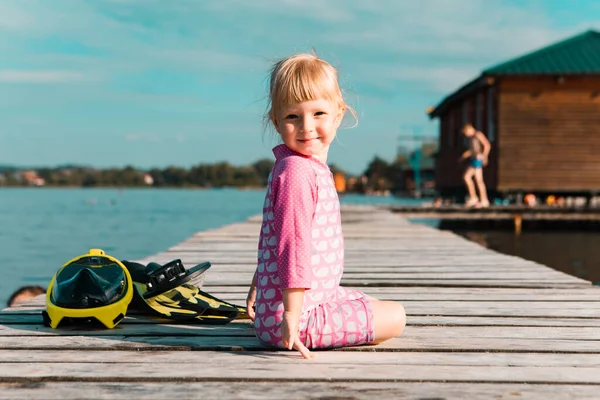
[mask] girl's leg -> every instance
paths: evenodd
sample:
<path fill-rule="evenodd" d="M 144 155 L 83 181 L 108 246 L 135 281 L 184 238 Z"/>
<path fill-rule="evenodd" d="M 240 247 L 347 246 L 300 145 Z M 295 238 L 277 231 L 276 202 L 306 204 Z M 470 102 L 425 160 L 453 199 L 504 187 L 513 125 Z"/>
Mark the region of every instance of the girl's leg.
<path fill-rule="evenodd" d="M 352 346 L 372 343 L 375 337 L 374 319 L 371 306 L 372 302 L 361 296 L 352 300 L 348 299 L 330 303 L 323 303 L 303 314 L 300 321 L 299 336 L 302 343 L 311 350 Z"/>
<path fill-rule="evenodd" d="M 406 316 L 405 311 L 402 305 L 393 301 L 380 301 L 368 295 L 373 313 L 375 338 L 374 343 L 376 344 L 401 335 L 406 325 Z"/>

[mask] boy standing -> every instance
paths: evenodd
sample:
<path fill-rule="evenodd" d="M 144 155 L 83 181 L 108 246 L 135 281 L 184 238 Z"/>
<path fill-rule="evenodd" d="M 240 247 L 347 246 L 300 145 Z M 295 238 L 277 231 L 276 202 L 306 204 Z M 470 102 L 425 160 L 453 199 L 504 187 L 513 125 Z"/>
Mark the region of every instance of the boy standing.
<path fill-rule="evenodd" d="M 488 207 L 489 205 L 486 188 L 483 177 L 483 167 L 487 165 L 488 161 L 488 157 L 491 147 L 490 143 L 482 132 L 475 129 L 473 125 L 469 123 L 463 127 L 462 132 L 468 140 L 468 149 L 462 155 L 460 160 L 469 158 L 469 164 L 463 176 L 470 197 L 464 205 L 468 207 Z M 478 200 L 475 187 L 476 183 L 480 197 Z M 473 176 L 475 179 L 475 183 L 473 181 Z"/>

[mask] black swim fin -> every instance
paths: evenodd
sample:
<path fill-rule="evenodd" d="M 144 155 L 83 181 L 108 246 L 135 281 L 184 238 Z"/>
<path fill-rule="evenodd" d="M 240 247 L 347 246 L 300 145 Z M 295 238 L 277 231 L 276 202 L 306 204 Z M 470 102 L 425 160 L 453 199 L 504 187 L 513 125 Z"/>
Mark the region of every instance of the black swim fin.
<path fill-rule="evenodd" d="M 135 289 L 132 304 L 133 308 L 163 318 L 205 324 L 226 324 L 235 319 L 248 319 L 246 308 L 219 299 L 201 290 L 190 282 L 198 279 L 210 266 L 209 262 L 202 263 L 186 271 L 180 260 L 174 260 L 164 265 L 150 263 L 146 266 L 135 262 L 121 261 L 131 274 Z"/>

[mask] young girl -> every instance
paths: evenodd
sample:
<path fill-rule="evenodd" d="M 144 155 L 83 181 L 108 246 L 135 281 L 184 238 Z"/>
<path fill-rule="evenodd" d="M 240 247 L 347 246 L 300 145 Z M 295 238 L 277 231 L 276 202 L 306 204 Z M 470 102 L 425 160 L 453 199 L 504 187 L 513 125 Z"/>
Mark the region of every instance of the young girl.
<path fill-rule="evenodd" d="M 400 335 L 405 325 L 405 313 L 403 307 L 395 302 L 379 301 L 362 293 L 339 286 L 344 264 L 344 242 L 341 226 L 340 207 L 332 175 L 326 163 L 328 151 L 347 108 L 338 84 L 337 71 L 325 61 L 312 54 L 297 54 L 277 62 L 272 69 L 270 78 L 269 109 L 266 117 L 281 137 L 283 143 L 273 149 L 276 160 L 269 179 L 263 210 L 263 218 L 258 247 L 258 263 L 247 299 L 248 312 L 254 323 L 257 336 L 263 343 L 277 347 L 298 350 L 304 358 L 312 358 L 309 349 L 330 348 L 380 342 Z"/>

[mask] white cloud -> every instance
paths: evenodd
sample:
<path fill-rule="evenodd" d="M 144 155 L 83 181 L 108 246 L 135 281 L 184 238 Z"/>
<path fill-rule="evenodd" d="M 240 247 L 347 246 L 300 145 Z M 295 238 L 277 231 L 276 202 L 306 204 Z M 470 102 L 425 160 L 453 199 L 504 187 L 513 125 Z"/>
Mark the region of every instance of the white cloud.
<path fill-rule="evenodd" d="M 458 2 L 443 0 L 421 0 L 417 2 L 386 0 L 371 2 L 360 0 L 286 0 L 275 7 L 271 1 L 265 0 L 248 1 L 236 0 L 233 7 L 243 14 L 260 13 L 272 18 L 272 29 L 268 30 L 248 24 L 248 35 L 256 35 L 256 41 L 268 43 L 292 51 L 297 50 L 284 44 L 296 45 L 305 39 L 310 48 L 310 43 L 329 48 L 328 53 L 341 60 L 343 71 L 353 75 L 355 80 L 382 86 L 389 85 L 392 80 L 413 80 L 433 90 L 443 92 L 454 89 L 478 75 L 483 69 L 531 51 L 589 28 L 590 24 L 585 23 L 559 29 L 550 20 L 544 2 L 530 2 L 526 4 L 512 4 L 499 0 L 462 0 Z M 231 2 L 211 2 L 212 10 L 232 10 Z M 305 20 L 306 30 L 302 30 L 302 23 L 286 26 L 287 20 L 282 17 L 293 16 Z M 361 66 L 354 65 L 348 61 L 354 58 L 362 59 Z M 314 23 L 320 23 L 322 28 L 314 27 Z"/>
<path fill-rule="evenodd" d="M 125 137 L 126 141 L 131 142 L 162 142 L 162 138 L 158 137 L 157 135 L 149 134 L 144 134 L 146 135 L 133 133 L 131 134 L 127 134 Z"/>
<path fill-rule="evenodd" d="M 354 15 L 345 2 L 316 0 L 280 0 L 275 2 L 272 0 L 255 0 L 251 1 L 243 0 L 229 0 L 221 2 L 217 1 L 204 3 L 201 7 L 220 12 L 225 12 L 229 13 L 233 10 L 243 10 L 258 11 L 263 14 L 273 17 L 273 22 L 276 22 L 276 18 L 284 16 L 303 17 L 307 17 L 313 20 L 330 23 L 347 22 L 354 20 Z"/>
<path fill-rule="evenodd" d="M 130 133 L 125 135 L 125 140 L 128 142 L 138 142 L 169 143 L 177 142 L 178 143 L 182 143 L 187 141 L 186 135 L 182 134 L 178 134 L 172 135 L 168 137 L 162 137 L 156 134 L 144 134 Z"/>
<path fill-rule="evenodd" d="M 356 53 L 365 52 L 359 71 L 362 80 L 384 83 L 397 79 L 420 82 L 434 90 L 445 91 L 450 90 L 473 78 L 487 67 L 541 47 L 579 31 L 572 28 L 563 31 L 554 28 L 546 18 L 545 10 L 537 10 L 535 4 L 523 8 L 496 1 L 461 1 L 458 8 L 456 2 L 437 0 L 427 0 L 416 2 L 390 1 L 373 2 L 355 1 L 346 2 L 346 9 L 352 11 L 356 23 L 342 24 L 332 33 L 326 35 L 324 39 L 336 46 L 354 48 Z M 346 69 L 352 70 L 354 66 L 348 65 Z M 370 16 L 366 21 L 364 15 Z"/>
<path fill-rule="evenodd" d="M 0 70 L 0 82 L 11 83 L 47 83 L 66 82 L 70 82 L 82 80 L 84 76 L 82 73 L 70 71 L 46 70 L 39 71 L 25 70 Z"/>
<path fill-rule="evenodd" d="M 385 83 L 395 82 L 399 81 L 417 86 L 426 82 L 428 89 L 440 92 L 446 92 L 455 89 L 457 85 L 461 85 L 472 79 L 480 73 L 479 68 L 473 64 L 454 67 L 438 66 L 434 65 L 430 66 L 395 66 L 364 63 L 357 66 L 362 72 L 379 78 L 373 81 L 378 82 L 384 77 L 386 78 L 380 82 L 384 83 L 380 89 L 385 89 Z"/>
<path fill-rule="evenodd" d="M 65 66 L 75 63 L 96 72 L 106 72 L 116 74 L 123 72 L 134 72 L 150 67 L 189 71 L 232 72 L 242 69 L 264 68 L 264 60 L 221 48 L 209 40 L 210 36 L 197 22 L 196 16 L 204 12 L 202 5 L 194 5 L 191 12 L 184 5 L 193 3 L 167 3 L 162 2 L 114 1 L 83 2 L 68 0 L 58 0 L 51 3 L 36 1 L 24 3 L 5 3 L 0 9 L 0 49 L 6 54 L 18 54 L 20 61 L 34 63 L 40 61 Z M 50 54 L 47 48 L 40 52 L 26 52 L 18 42 L 30 39 L 45 39 L 50 37 L 64 39 L 80 43 L 98 54 L 69 54 L 58 51 Z M 137 14 L 159 21 L 156 27 L 150 26 Z M 10 24 L 13 36 L 2 34 Z M 8 16 L 18 16 L 19 23 L 12 23 Z M 24 8 L 23 4 L 37 6 Z M 137 7 L 131 11 L 127 7 Z"/>
<path fill-rule="evenodd" d="M 50 4 L 41 1 L 24 3 L 37 6 L 24 8 L 17 3 L 4 3 L 0 10 L 0 28 L 9 24 L 26 35 L 58 35 L 75 38 L 85 45 L 108 53 L 110 58 L 81 56 L 69 58 L 95 72 L 105 71 L 110 74 L 134 72 L 147 66 L 197 72 L 242 74 L 267 70 L 268 59 L 280 51 L 287 53 L 297 50 L 299 45 L 328 47 L 327 53 L 341 60 L 347 72 L 363 74 L 355 79 L 381 84 L 398 78 L 398 70 L 407 72 L 399 79 L 411 78 L 435 90 L 445 90 L 463 83 L 467 75 L 471 76 L 486 67 L 531 50 L 573 33 L 574 29 L 564 31 L 553 29 L 538 2 L 520 6 L 508 4 L 499 0 L 475 1 L 464 0 L 459 3 L 442 0 L 421 0 L 417 2 L 386 0 L 371 2 L 360 0 L 283 0 L 275 4 L 272 0 L 209 2 L 181 1 L 177 2 L 120 0 L 89 2 L 62 0 Z M 383 66 L 387 74 L 369 74 L 369 69 L 356 68 L 348 61 L 356 57 L 374 68 Z M 207 26 L 198 23 L 198 16 L 209 14 L 211 20 L 223 22 Z M 28 59 L 49 61 L 48 54 L 29 54 Z M 59 66 L 66 67 L 68 62 L 66 55 L 55 55 Z M 245 43 L 236 47 L 236 42 Z"/>
<path fill-rule="evenodd" d="M 0 29 L 17 30 L 23 27 L 31 25 L 31 18 L 29 14 L 22 9 L 9 6 L 7 2 L 2 2 L 4 3 L 0 3 Z"/>

